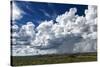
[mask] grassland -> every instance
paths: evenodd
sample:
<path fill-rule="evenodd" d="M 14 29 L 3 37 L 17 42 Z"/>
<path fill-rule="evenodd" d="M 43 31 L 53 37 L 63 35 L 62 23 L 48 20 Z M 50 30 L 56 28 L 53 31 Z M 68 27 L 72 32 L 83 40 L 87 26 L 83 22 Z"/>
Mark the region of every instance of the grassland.
<path fill-rule="evenodd" d="M 14 66 L 28 65 L 34 65 L 47 64 L 51 64 L 62 63 L 66 63 L 79 62 L 84 62 L 93 61 L 97 61 L 97 53 L 96 52 L 94 53 L 81 53 L 73 54 L 69 54 L 55 55 L 56 54 L 50 55 L 45 55 L 31 56 L 11 56 L 11 65 Z"/>

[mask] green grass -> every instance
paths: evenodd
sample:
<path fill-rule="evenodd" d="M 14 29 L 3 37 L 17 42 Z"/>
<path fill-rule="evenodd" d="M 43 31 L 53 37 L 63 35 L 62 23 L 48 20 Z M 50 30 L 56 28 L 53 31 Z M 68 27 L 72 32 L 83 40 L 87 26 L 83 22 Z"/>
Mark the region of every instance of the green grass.
<path fill-rule="evenodd" d="M 51 64 L 62 63 L 66 63 L 79 62 L 84 62 L 93 61 L 97 61 L 97 53 L 78 53 L 76 54 L 68 54 L 56 55 L 52 54 L 54 55 L 46 55 L 32 56 L 11 56 L 11 65 L 14 66 L 28 65 L 34 65 L 47 64 Z"/>

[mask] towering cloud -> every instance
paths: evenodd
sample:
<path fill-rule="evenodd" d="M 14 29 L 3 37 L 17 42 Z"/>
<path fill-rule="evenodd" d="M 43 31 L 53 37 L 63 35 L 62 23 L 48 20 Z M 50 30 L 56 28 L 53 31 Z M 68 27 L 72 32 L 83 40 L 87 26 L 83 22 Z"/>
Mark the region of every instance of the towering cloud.
<path fill-rule="evenodd" d="M 17 54 L 14 55 L 22 55 L 21 53 L 23 52 L 24 55 L 30 55 L 47 54 L 55 53 L 57 54 L 68 53 L 85 52 L 96 52 L 97 38 L 97 7 L 93 5 L 94 6 L 88 6 L 88 8 L 89 9 L 85 10 L 85 16 L 80 16 L 76 15 L 77 11 L 77 9 L 75 8 L 70 8 L 70 10 L 65 12 L 64 14 L 60 15 L 56 18 L 56 24 L 53 20 L 49 21 L 44 21 L 39 24 L 39 26 L 35 27 L 35 26 L 32 22 L 28 22 L 20 28 L 16 25 L 13 25 L 12 27 L 12 31 L 13 29 L 14 33 L 12 33 L 13 39 L 12 38 L 13 44 L 13 48 L 18 47 L 16 50 L 12 50 Z M 19 47 L 19 46 L 18 45 L 23 46 L 23 47 Z M 32 52 L 28 51 L 31 49 Z M 15 43 L 16 45 L 14 45 Z M 23 49 L 20 49 L 21 48 Z"/>

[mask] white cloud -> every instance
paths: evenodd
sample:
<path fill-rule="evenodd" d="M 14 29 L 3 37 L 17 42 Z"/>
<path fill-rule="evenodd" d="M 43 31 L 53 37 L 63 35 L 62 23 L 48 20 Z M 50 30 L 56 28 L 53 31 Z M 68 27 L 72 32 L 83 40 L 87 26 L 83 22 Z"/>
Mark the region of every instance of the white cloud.
<path fill-rule="evenodd" d="M 15 45 L 16 43 L 16 39 L 14 38 L 10 39 L 12 40 L 12 44 Z"/>
<path fill-rule="evenodd" d="M 41 9 L 40 10 L 45 16 L 50 18 L 52 16 L 48 15 L 50 14 L 45 11 L 46 10 Z"/>
<path fill-rule="evenodd" d="M 85 11 L 86 17 L 87 20 L 91 20 L 97 17 L 97 6 L 93 6 L 95 5 L 92 6 L 88 6 L 88 10 Z"/>
<path fill-rule="evenodd" d="M 65 13 L 57 17 L 56 20 L 59 24 L 64 25 L 66 25 L 68 21 L 73 21 L 75 18 L 75 14 L 77 11 L 77 9 L 75 8 L 71 8 L 68 13 L 67 10 Z"/>
<path fill-rule="evenodd" d="M 38 32 L 36 34 L 36 39 L 32 42 L 33 46 L 39 46 L 44 47 L 42 46 L 47 47 L 48 43 L 47 45 L 48 41 L 48 39 L 52 38 L 52 33 L 51 29 L 53 24 L 53 21 L 45 21 L 43 22 L 36 28 Z"/>
<path fill-rule="evenodd" d="M 14 24 L 12 27 L 12 40 L 15 40 L 11 42 L 15 43 L 14 42 L 17 44 L 15 45 L 30 45 L 31 42 L 34 38 L 35 40 L 35 33 L 34 29 L 35 25 L 31 22 L 27 22 L 27 24 L 22 26 L 20 29 L 17 25 Z"/>
<path fill-rule="evenodd" d="M 17 20 L 21 18 L 22 18 L 22 13 L 25 13 L 15 4 L 17 3 L 12 2 L 12 17 L 13 23 L 12 21 L 13 24 L 17 22 L 14 21 Z"/>
<path fill-rule="evenodd" d="M 16 40 L 12 40 L 20 44 L 25 46 L 26 43 L 29 47 L 27 49 L 23 47 L 24 48 L 20 49 L 18 54 L 30 55 L 28 54 L 34 55 L 35 52 L 35 55 L 42 54 L 60 53 L 66 53 L 83 52 L 94 52 L 96 51 L 96 47 L 97 43 L 96 44 L 97 38 L 97 7 L 95 6 L 89 6 L 87 10 L 85 12 L 85 16 L 79 16 L 74 14 L 78 11 L 77 10 L 76 8 L 71 8 L 68 13 L 67 10 L 64 14 L 60 15 L 56 18 L 57 23 L 55 23 L 51 20 L 52 21 L 45 21 L 41 22 L 39 26 L 35 28 L 35 25 L 31 22 L 29 22 L 21 27 L 18 33 L 20 37 L 17 41 Z M 18 27 L 16 26 L 14 26 L 13 29 L 18 29 Z M 35 49 L 33 50 L 31 51 L 33 52 L 29 52 L 30 49 Z M 17 56 L 17 53 L 16 54 Z"/>
<path fill-rule="evenodd" d="M 27 24 L 22 26 L 23 27 L 21 27 L 19 32 L 20 36 L 26 36 L 24 37 L 30 36 L 28 37 L 33 37 L 33 36 L 35 33 L 34 28 L 34 24 L 31 22 L 27 22 Z"/>
<path fill-rule="evenodd" d="M 18 25 L 14 24 L 12 27 L 12 31 L 17 31 L 19 29 Z"/>

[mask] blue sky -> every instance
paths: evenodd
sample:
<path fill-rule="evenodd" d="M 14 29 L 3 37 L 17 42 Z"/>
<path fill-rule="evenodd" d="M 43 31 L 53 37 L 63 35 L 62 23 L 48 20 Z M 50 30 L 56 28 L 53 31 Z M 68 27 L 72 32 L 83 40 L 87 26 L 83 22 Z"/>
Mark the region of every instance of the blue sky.
<path fill-rule="evenodd" d="M 25 13 L 23 15 L 22 13 L 22 18 L 17 20 L 16 19 L 17 24 L 25 24 L 29 21 L 34 23 L 36 27 L 37 26 L 38 26 L 41 21 L 50 20 L 54 20 L 54 22 L 57 16 L 62 14 L 66 12 L 67 11 L 69 11 L 69 9 L 74 7 L 77 8 L 77 14 L 81 16 L 82 15 L 84 15 L 84 10 L 87 9 L 88 6 L 86 5 L 81 5 L 69 4 L 65 4 L 53 3 L 39 2 L 35 2 L 31 1 L 33 2 L 29 1 L 12 1 L 18 6 L 16 7 L 21 8 L 19 9 Z"/>

